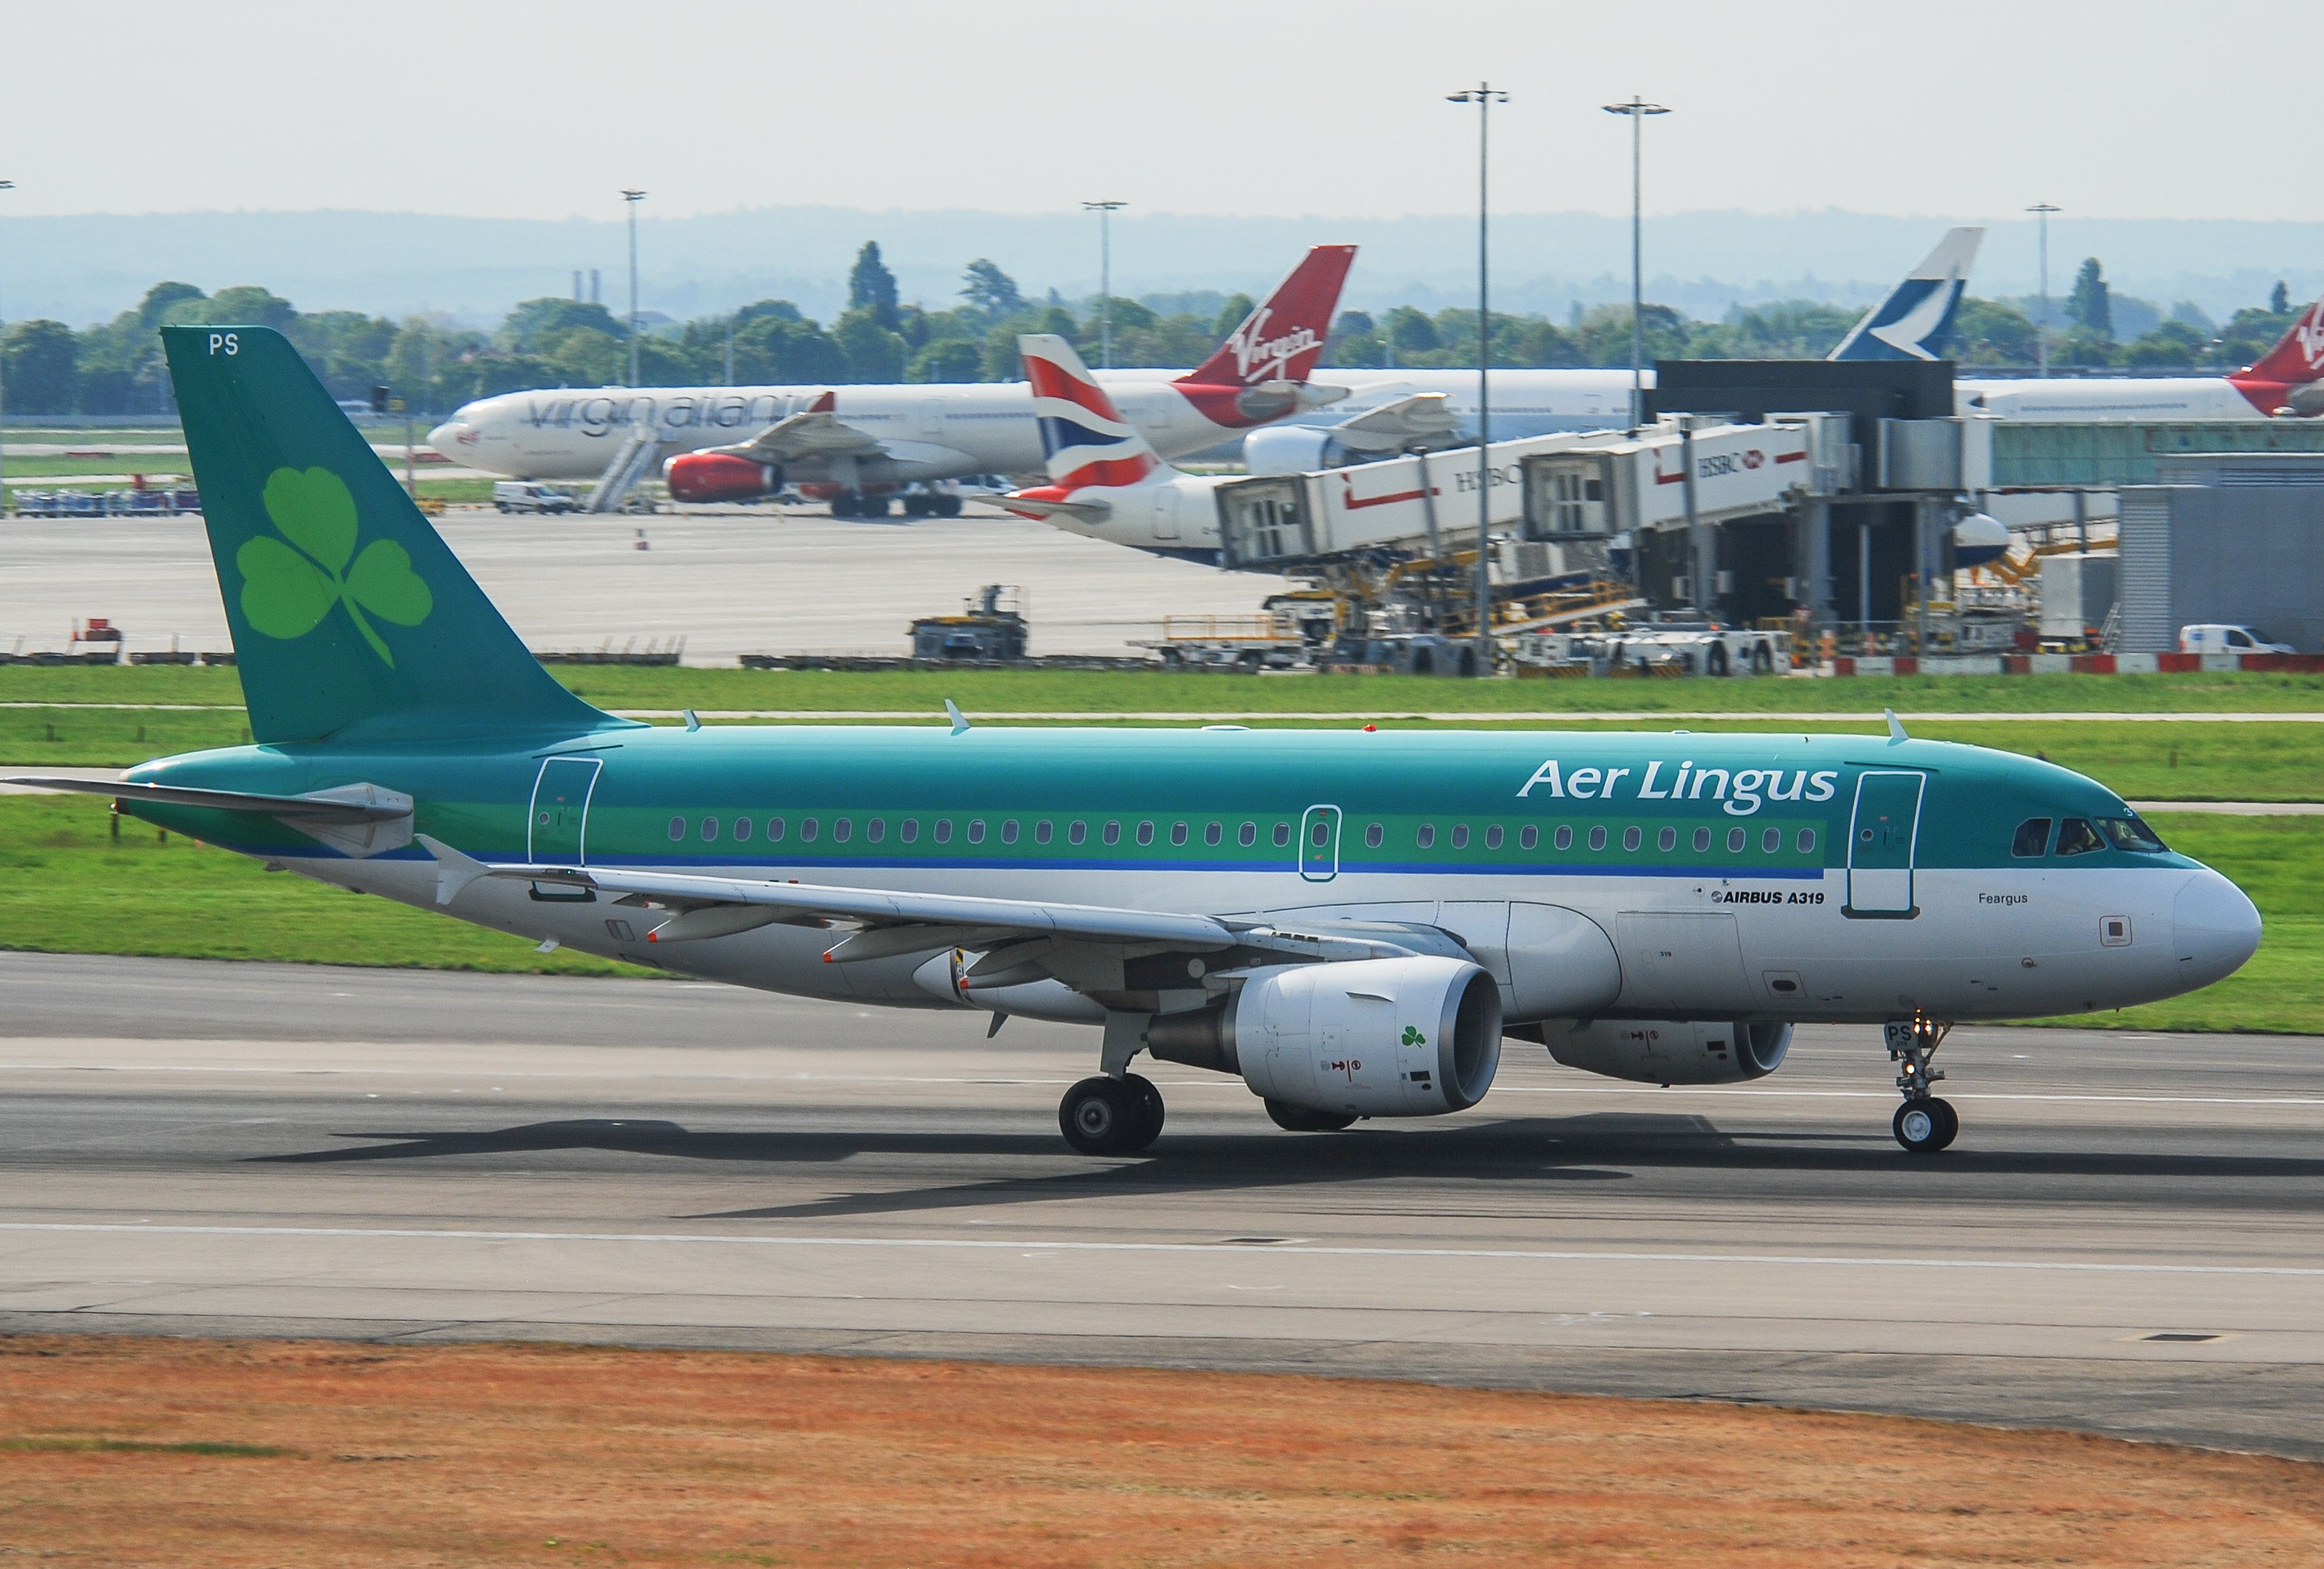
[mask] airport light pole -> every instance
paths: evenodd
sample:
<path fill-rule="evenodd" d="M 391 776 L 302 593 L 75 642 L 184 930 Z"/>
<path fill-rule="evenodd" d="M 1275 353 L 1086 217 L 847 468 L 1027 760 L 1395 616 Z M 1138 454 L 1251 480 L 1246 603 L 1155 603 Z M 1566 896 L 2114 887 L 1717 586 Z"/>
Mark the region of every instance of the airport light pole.
<path fill-rule="evenodd" d="M 1603 106 L 1605 112 L 1629 116 L 1633 131 L 1633 207 L 1632 384 L 1628 425 L 1634 434 L 1642 422 L 1643 402 L 1642 374 L 1643 351 L 1642 297 L 1642 126 L 1644 117 L 1670 113 L 1666 107 L 1647 102 L 1635 93 L 1631 101 Z"/>
<path fill-rule="evenodd" d="M 2051 313 L 2047 257 L 2047 222 L 2049 215 L 2063 210 L 2056 205 L 2042 202 L 2024 209 L 2037 216 L 2039 226 L 2039 250 L 2041 319 L 2037 326 L 2037 360 L 2039 375 L 2046 378 L 2049 371 L 2048 337 Z"/>
<path fill-rule="evenodd" d="M 637 248 L 637 205 L 648 194 L 642 189 L 623 189 L 622 193 L 628 214 L 629 281 L 629 365 L 628 386 L 638 386 L 640 376 Z"/>
<path fill-rule="evenodd" d="M 1101 291 L 1100 298 L 1102 344 L 1101 348 L 1102 368 L 1111 368 L 1110 218 L 1112 212 L 1128 205 L 1122 200 L 1083 201 L 1083 208 L 1098 212 L 1101 221 Z"/>
<path fill-rule="evenodd" d="M 0 434 L 0 516 L 6 513 L 7 494 L 5 481 L 5 436 Z M 0 421 L 4 423 L 5 408 L 5 364 L 0 362 Z M 14 187 L 13 180 L 0 179 L 0 191 L 13 190 Z M 5 316 L 0 316 L 0 345 L 5 345 Z M 0 361 L 5 363 L 5 355 L 0 355 Z"/>
<path fill-rule="evenodd" d="M 1491 480 L 1489 382 L 1489 116 L 1491 105 L 1509 102 L 1509 95 L 1481 81 L 1475 88 L 1447 96 L 1447 102 L 1475 103 L 1479 110 L 1479 218 L 1478 239 L 1479 302 L 1478 346 L 1479 395 L 1478 534 L 1474 584 L 1477 675 L 1489 676 L 1493 673 L 1489 582 L 1490 511 L 1489 485 Z"/>

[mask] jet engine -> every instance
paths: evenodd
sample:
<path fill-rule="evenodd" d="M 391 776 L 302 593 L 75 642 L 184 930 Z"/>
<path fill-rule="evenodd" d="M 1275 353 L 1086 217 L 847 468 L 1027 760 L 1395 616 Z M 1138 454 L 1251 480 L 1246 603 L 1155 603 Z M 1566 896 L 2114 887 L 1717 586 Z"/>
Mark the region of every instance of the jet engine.
<path fill-rule="evenodd" d="M 687 503 L 752 501 L 780 489 L 784 478 L 779 466 L 753 462 L 742 457 L 723 453 L 688 453 L 673 456 L 664 465 L 664 475 L 672 500 Z"/>
<path fill-rule="evenodd" d="M 1522 1026 L 1511 1033 L 1545 1044 L 1554 1060 L 1566 1066 L 1616 1078 L 1660 1084 L 1723 1084 L 1756 1080 L 1774 1072 L 1784 1060 L 1794 1029 L 1788 1022 L 1691 1022 L 1599 1020 L 1586 1024 L 1554 1020 Z"/>
<path fill-rule="evenodd" d="M 1157 1059 L 1240 1075 L 1255 1095 L 1324 1116 L 1425 1116 L 1460 1111 L 1479 1103 L 1490 1087 L 1499 1064 L 1502 1021 L 1500 992 L 1491 974 L 1471 962 L 1447 957 L 1415 956 L 1318 964 L 1266 970 L 1250 976 L 1235 994 L 1204 1010 L 1158 1016 L 1148 1027 L 1147 1048 Z"/>
<path fill-rule="evenodd" d="M 2284 406 L 2293 417 L 2310 418 L 2324 413 L 2324 382 L 2313 382 L 2286 389 Z"/>
<path fill-rule="evenodd" d="M 1272 426 L 1247 433 L 1241 445 L 1247 470 L 1253 476 L 1305 474 L 1345 465 L 1360 456 L 1344 450 L 1329 429 L 1301 426 Z"/>

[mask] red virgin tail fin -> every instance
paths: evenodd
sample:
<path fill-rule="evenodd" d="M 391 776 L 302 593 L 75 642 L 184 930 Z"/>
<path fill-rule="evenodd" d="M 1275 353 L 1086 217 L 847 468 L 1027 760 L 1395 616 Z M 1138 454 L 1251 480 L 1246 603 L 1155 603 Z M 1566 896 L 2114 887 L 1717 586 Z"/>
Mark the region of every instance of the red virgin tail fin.
<path fill-rule="evenodd" d="M 1352 245 L 1319 245 L 1314 248 L 1225 339 L 1207 361 L 1182 379 L 1180 383 L 1244 388 L 1270 381 L 1305 381 L 1313 370 L 1325 345 L 1343 282 L 1357 249 Z"/>
<path fill-rule="evenodd" d="M 2227 378 L 2242 389 L 2256 385 L 2278 388 L 2300 385 L 2324 378 L 2324 299 L 2319 299 L 2304 311 L 2269 353 L 2251 366 Z"/>

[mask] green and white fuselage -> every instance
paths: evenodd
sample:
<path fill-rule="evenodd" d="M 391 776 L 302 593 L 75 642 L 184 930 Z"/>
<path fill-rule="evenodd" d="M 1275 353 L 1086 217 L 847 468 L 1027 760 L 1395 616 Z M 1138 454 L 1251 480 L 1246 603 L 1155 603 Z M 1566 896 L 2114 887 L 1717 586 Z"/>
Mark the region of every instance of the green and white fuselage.
<path fill-rule="evenodd" d="M 1905 1068 L 1896 1133 L 1913 1149 L 1941 1149 L 1959 1126 L 1926 1064 L 1949 1021 L 2110 1010 L 2190 991 L 2232 973 L 2258 944 L 2257 913 L 2227 879 L 2162 846 L 2111 790 L 2046 762 L 1902 735 L 1177 729 L 793 726 L 653 728 L 601 714 L 548 677 L 280 336 L 261 328 L 164 329 L 256 743 L 150 762 L 105 791 L 152 822 L 320 880 L 564 946 L 752 987 L 909 1008 L 965 1008 L 1100 1024 L 1100 1075 L 1068 1092 L 1060 1123 L 1082 1149 L 1141 1149 L 1161 1128 L 1159 1094 L 1127 1069 L 1138 1054 L 1239 1074 L 1286 1128 L 1462 1110 L 1489 1089 L 1505 1034 L 1542 1045 L 1569 1065 L 1647 1082 L 1730 1082 L 1772 1072 L 1795 1022 L 1877 1022 Z"/>

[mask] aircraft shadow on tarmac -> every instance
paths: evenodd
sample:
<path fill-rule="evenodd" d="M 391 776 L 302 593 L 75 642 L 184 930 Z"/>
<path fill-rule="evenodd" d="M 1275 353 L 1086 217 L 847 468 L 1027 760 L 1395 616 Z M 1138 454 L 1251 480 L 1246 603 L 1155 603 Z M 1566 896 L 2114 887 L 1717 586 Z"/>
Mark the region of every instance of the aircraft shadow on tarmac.
<path fill-rule="evenodd" d="M 2023 1186 L 1987 1192 L 1994 1182 L 2032 1178 L 2064 1184 L 2069 1190 L 2037 1195 L 2102 1204 L 2152 1202 L 2156 1190 L 2199 1179 L 2236 1183 L 2241 1206 L 2303 1208 L 2315 1203 L 2318 1189 L 2285 1184 L 2324 1182 L 2324 1159 L 2128 1150 L 1954 1149 L 1938 1160 L 1918 1160 L 1896 1149 L 1886 1131 L 1728 1133 L 1702 1116 L 1608 1113 L 1563 1118 L 1520 1118 L 1429 1128 L 1320 1134 L 1169 1134 L 1144 1155 L 1098 1160 L 1071 1155 L 1047 1132 L 908 1131 L 864 1130 L 701 1131 L 658 1119 L 572 1119 L 493 1129 L 350 1133 L 342 1137 L 391 1141 L 249 1158 L 263 1164 L 352 1164 L 575 1151 L 770 1166 L 831 1165 L 862 1156 L 1039 1160 L 1046 1170 L 918 1187 L 840 1194 L 812 1201 L 685 1216 L 690 1219 L 803 1218 L 925 1212 L 1003 1203 L 1051 1202 L 1139 1193 L 1166 1195 L 1406 1179 L 1511 1185 L 1618 1181 L 1668 1172 L 1861 1179 L 1868 1201 L 1899 1189 L 1924 1198 L 2028 1197 Z"/>

